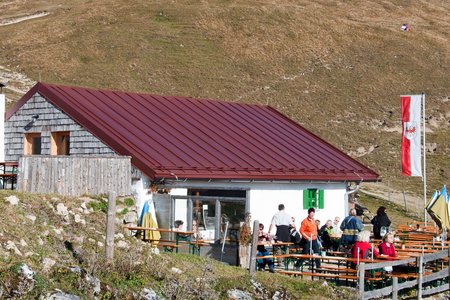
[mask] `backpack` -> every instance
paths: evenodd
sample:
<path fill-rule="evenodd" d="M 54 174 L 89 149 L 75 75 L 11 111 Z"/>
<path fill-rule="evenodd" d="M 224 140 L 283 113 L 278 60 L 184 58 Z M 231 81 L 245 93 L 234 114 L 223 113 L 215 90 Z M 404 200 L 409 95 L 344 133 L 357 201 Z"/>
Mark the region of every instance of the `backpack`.
<path fill-rule="evenodd" d="M 291 242 L 295 244 L 300 244 L 301 240 L 301 237 L 297 230 L 296 231 L 295 227 L 291 227 L 290 230 L 290 234 Z"/>

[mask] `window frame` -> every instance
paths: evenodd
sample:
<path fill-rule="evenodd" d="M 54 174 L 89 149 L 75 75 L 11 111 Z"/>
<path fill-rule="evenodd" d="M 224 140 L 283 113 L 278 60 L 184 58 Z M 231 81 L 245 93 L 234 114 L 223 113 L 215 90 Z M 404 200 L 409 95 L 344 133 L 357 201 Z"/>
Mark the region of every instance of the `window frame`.
<path fill-rule="evenodd" d="M 25 133 L 24 136 L 24 155 L 41 155 L 42 153 L 42 136 L 40 132 L 36 132 L 32 133 Z M 39 151 L 36 151 L 37 145 L 36 140 L 37 142 L 37 138 L 39 138 Z"/>
<path fill-rule="evenodd" d="M 56 132 L 51 132 L 51 137 L 50 154 L 53 155 L 70 155 L 70 131 L 54 131 Z"/>

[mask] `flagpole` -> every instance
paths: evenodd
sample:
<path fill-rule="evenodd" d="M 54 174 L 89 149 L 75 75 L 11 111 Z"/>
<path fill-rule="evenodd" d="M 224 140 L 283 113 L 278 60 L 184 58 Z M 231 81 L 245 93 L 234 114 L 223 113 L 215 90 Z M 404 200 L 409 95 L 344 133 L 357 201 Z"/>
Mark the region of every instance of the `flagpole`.
<path fill-rule="evenodd" d="M 422 92 L 422 109 L 423 129 L 423 175 L 422 179 L 423 179 L 424 200 L 424 219 L 425 227 L 427 224 L 427 215 L 426 206 L 427 198 L 426 193 L 427 189 L 426 168 L 426 139 L 425 118 L 425 94 L 426 93 Z"/>

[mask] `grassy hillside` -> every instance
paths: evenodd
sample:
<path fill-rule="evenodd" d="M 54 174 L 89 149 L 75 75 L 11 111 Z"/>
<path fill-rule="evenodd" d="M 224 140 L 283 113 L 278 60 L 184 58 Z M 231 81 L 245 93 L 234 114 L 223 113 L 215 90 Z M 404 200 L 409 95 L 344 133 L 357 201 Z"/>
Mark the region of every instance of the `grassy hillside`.
<path fill-rule="evenodd" d="M 383 1 L 310 1 L 303 0 L 255 1 L 209 0 L 187 1 L 126 1 L 122 0 L 78 1 L 59 0 L 51 1 L 9 1 L 0 2 L 3 21 L 44 11 L 49 15 L 0 27 L 1 44 L 0 65 L 35 80 L 56 83 L 122 90 L 218 99 L 271 105 L 298 122 L 380 173 L 389 187 L 412 194 L 422 193 L 421 179 L 400 177 L 400 95 L 426 92 L 427 143 L 436 143 L 435 150 L 427 155 L 429 190 L 438 188 L 445 183 L 450 184 L 450 41 L 450 2 L 438 0 L 422 1 L 397 0 Z M 6 90 L 8 99 L 14 100 L 19 97 L 20 80 L 4 78 L 13 89 Z M 410 23 L 411 32 L 401 32 L 402 23 Z"/>

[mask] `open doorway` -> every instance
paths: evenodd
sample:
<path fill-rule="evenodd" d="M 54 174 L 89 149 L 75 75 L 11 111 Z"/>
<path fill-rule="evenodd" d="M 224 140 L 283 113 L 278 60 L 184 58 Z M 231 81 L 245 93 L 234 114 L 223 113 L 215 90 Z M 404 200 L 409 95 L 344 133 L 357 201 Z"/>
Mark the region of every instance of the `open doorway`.
<path fill-rule="evenodd" d="M 225 240 L 232 243 L 237 242 L 239 228 L 244 219 L 247 205 L 246 194 L 246 190 L 188 190 L 188 194 L 192 202 L 190 210 L 188 204 L 188 220 L 191 215 L 192 223 L 198 226 L 202 239 L 212 242 Z"/>

